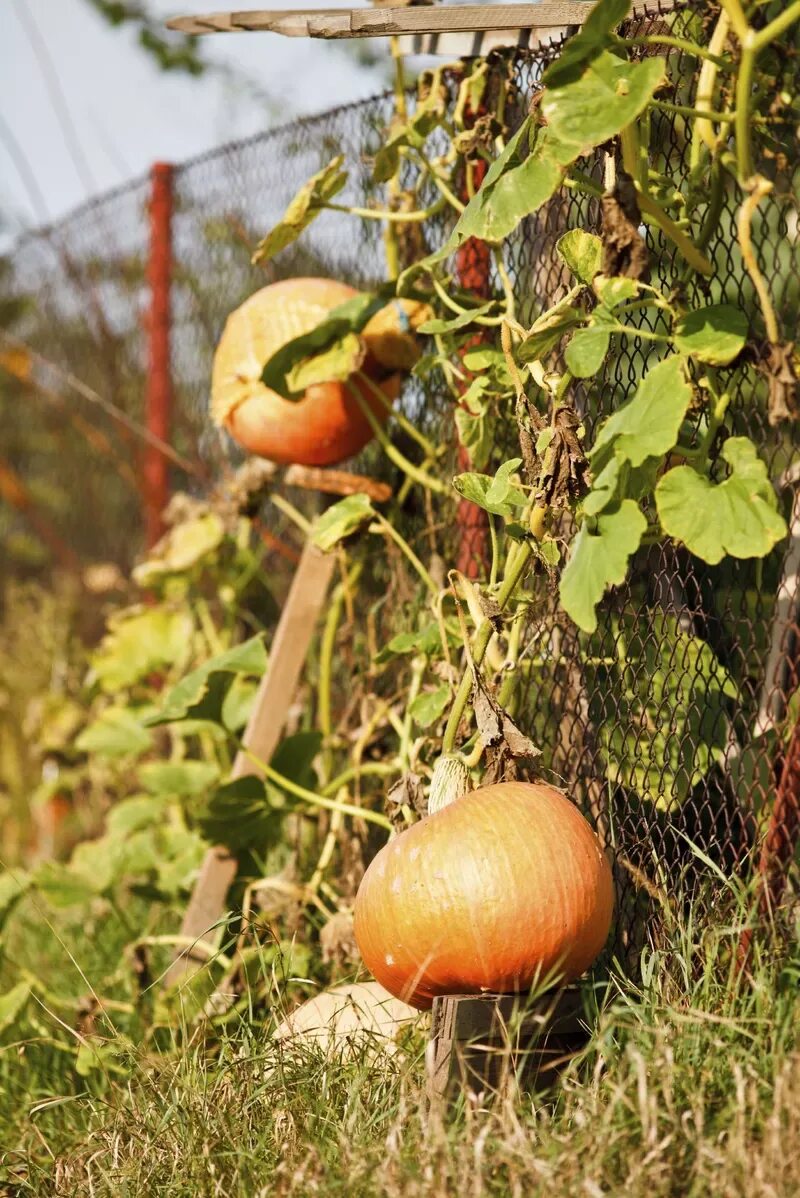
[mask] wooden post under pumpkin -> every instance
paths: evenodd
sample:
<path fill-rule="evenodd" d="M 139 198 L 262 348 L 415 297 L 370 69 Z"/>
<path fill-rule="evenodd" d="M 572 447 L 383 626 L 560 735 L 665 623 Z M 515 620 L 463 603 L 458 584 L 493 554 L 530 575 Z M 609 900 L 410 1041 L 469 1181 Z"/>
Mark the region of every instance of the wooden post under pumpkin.
<path fill-rule="evenodd" d="M 529 1089 L 543 1088 L 554 1080 L 559 1070 L 585 1045 L 589 1035 L 579 986 L 570 986 L 559 990 L 552 990 L 529 1003 L 524 997 L 506 994 L 456 995 L 434 998 L 426 1062 L 428 1099 L 431 1104 L 455 1101 L 460 1094 L 497 1093 L 512 1081 Z"/>

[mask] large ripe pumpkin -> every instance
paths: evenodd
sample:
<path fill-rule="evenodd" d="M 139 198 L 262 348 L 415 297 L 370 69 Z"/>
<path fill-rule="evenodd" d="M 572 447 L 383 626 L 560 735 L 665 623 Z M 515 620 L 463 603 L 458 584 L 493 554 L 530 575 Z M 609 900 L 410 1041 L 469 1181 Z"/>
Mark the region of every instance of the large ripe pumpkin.
<path fill-rule="evenodd" d="M 374 434 L 355 395 L 359 395 L 382 424 L 388 418 L 388 407 L 360 379 L 312 384 L 297 401 L 287 400 L 263 384 L 260 378 L 264 365 L 275 352 L 292 339 L 311 330 L 333 309 L 358 294 L 353 288 L 333 280 L 300 278 L 279 282 L 259 290 L 229 316 L 215 355 L 212 374 L 211 415 L 245 450 L 278 463 L 317 466 L 333 465 L 359 452 Z M 401 375 L 381 368 L 369 351 L 362 369 L 374 382 L 380 380 L 380 387 L 390 406 L 400 392 Z"/>
<path fill-rule="evenodd" d="M 455 993 L 526 992 L 536 980 L 554 975 L 566 982 L 581 975 L 600 953 L 609 934 L 613 908 L 612 873 L 594 831 L 571 801 L 560 791 L 546 784 L 504 783 L 480 788 L 454 801 L 389 842 L 372 861 L 363 878 L 355 903 L 354 932 L 364 962 L 387 991 L 418 1008 L 428 1008 L 435 996 Z"/>

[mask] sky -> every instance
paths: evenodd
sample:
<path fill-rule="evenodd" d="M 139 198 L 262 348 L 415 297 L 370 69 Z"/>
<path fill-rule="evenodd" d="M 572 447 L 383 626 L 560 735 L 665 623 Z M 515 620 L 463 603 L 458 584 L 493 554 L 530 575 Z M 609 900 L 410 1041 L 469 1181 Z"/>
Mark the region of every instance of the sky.
<path fill-rule="evenodd" d="M 210 36 L 203 43 L 207 56 L 232 68 L 242 81 L 207 74 L 198 79 L 162 71 L 137 44 L 134 31 L 109 27 L 85 0 L 0 0 L 0 211 L 6 239 L 25 226 L 55 220 L 93 195 L 144 173 L 155 159 L 178 162 L 222 143 L 280 124 L 296 115 L 317 112 L 383 90 L 386 77 L 380 69 L 360 67 L 353 55 L 329 43 L 251 33 Z M 163 16 L 224 10 L 228 0 L 150 0 L 151 12 Z M 352 6 L 359 0 L 298 0 L 297 8 Z M 251 0 L 249 7 L 291 7 L 286 0 Z M 233 0 L 231 8 L 248 6 Z"/>

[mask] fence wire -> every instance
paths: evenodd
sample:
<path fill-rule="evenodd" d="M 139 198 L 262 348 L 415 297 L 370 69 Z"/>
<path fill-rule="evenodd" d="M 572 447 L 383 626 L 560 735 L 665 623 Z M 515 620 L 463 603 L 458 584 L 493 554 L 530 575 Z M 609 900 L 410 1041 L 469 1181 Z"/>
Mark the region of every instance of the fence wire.
<path fill-rule="evenodd" d="M 636 911 L 680 871 L 710 880 L 718 871 L 743 877 L 754 864 L 787 878 L 800 799 L 787 774 L 796 738 L 800 527 L 797 423 L 770 425 L 768 380 L 754 359 L 747 368 L 721 372 L 734 391 L 724 434 L 715 445 L 715 475 L 725 477 L 719 453 L 724 435 L 749 435 L 769 467 L 791 534 L 766 559 L 706 565 L 671 543 L 643 546 L 633 560 L 629 580 L 603 600 L 596 633 L 581 635 L 558 607 L 556 582 L 541 571 L 532 579 L 516 715 L 541 748 L 543 770 L 566 784 L 616 853 L 624 942 L 635 948 Z M 174 446 L 217 478 L 235 461 L 235 447 L 206 418 L 213 351 L 228 313 L 256 289 L 281 277 L 322 274 L 368 289 L 384 276 L 384 247 L 379 223 L 328 211 L 265 269 L 250 265 L 251 250 L 307 178 L 336 154 L 344 154 L 351 175 L 339 203 L 363 206 L 386 201 L 371 179 L 371 164 L 392 114 L 391 96 L 378 96 L 220 149 L 175 169 L 173 324 Z M 143 415 L 148 183 L 144 179 L 81 209 L 59 225 L 28 235 L 3 267 L 0 301 L 12 331 L 140 421 Z M 112 560 L 126 566 L 142 544 L 136 475 L 125 469 L 139 449 L 103 414 L 87 414 L 105 448 L 74 423 L 88 413 L 65 393 L 45 398 L 20 379 L 4 382 L 5 453 L 65 542 L 85 561 Z M 554 243 L 570 227 L 600 231 L 600 201 L 565 189 L 517 229 L 501 250 L 524 324 L 558 300 L 570 285 Z M 734 303 L 757 325 L 757 302 L 738 247 L 736 223 L 740 198 L 724 180 L 710 201 L 721 213 L 705 251 L 718 267 L 713 282 L 683 277 L 681 256 L 651 225 L 644 229 L 654 282 L 680 288 L 689 301 Z M 787 337 L 797 326 L 800 291 L 796 163 L 773 157 L 759 165 L 777 185 L 753 222 L 754 248 Z M 595 379 L 577 395 L 588 434 L 630 395 L 653 355 L 651 340 L 623 339 Z M 412 542 L 454 562 L 467 535 L 449 499 L 434 505 L 435 547 L 426 542 L 429 521 L 411 499 L 400 514 Z M 452 439 L 452 400 L 434 377 L 408 381 L 402 402 L 433 434 Z M 656 167 L 667 179 L 686 177 L 689 145 L 685 118 L 661 110 L 651 131 Z M 553 49 L 514 56 L 518 118 L 527 111 Z M 697 82 L 695 61 L 671 50 L 674 103 L 691 105 Z M 16 569 L 31 551 L 18 516 L 4 512 L 5 565 Z M 445 221 L 433 219 L 420 229 L 419 253 L 437 249 L 449 231 Z M 351 467 L 395 480 L 374 444 Z M 778 89 L 797 90 L 796 57 L 787 53 Z M 630 32 L 642 36 L 665 28 L 658 13 L 631 23 Z M 516 452 L 513 429 L 495 451 L 495 465 Z M 373 564 L 375 593 L 392 581 L 391 568 Z M 604 165 L 600 152 L 583 167 L 602 186 Z M 473 527 L 478 558 L 486 529 L 479 518 Z M 403 622 L 401 601 L 382 632 Z M 645 334 L 655 326 L 646 312 L 637 318 Z"/>

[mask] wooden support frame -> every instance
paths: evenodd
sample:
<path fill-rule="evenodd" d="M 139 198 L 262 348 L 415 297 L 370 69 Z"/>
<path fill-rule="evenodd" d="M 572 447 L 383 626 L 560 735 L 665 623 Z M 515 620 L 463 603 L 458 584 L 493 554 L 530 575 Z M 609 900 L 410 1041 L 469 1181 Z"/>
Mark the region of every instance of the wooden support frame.
<path fill-rule="evenodd" d="M 335 555 L 323 553 L 309 541 L 305 546 L 271 644 L 267 669 L 260 683 L 242 742 L 243 747 L 235 759 L 232 778 L 261 774 L 256 759 L 268 761 L 278 744 L 320 614 L 325 603 L 336 560 Z M 215 846 L 207 853 L 185 914 L 181 931 L 182 942 L 192 942 L 178 954 L 165 976 L 165 985 L 173 986 L 198 969 L 208 958 L 208 947 L 215 943 L 220 917 L 224 914 L 227 894 L 236 874 L 237 860 L 224 846 Z"/>
<path fill-rule="evenodd" d="M 203 35 L 216 32 L 271 32 L 293 37 L 307 37 L 331 39 L 396 36 L 461 32 L 489 32 L 529 30 L 545 30 L 581 25 L 595 4 L 586 0 L 541 0 L 541 3 L 423 5 L 418 7 L 298 10 L 243 10 L 179 17 L 167 22 L 169 28 L 189 35 Z"/>
<path fill-rule="evenodd" d="M 589 1037 L 580 987 L 576 985 L 548 992 L 532 1001 L 523 996 L 494 994 L 445 996 L 434 999 L 426 1062 L 428 1099 L 431 1104 L 453 1102 L 460 1094 L 473 1095 L 503 1092 L 510 1083 L 529 1088 L 543 1088 L 554 1080 L 558 1072 L 586 1043 Z"/>

